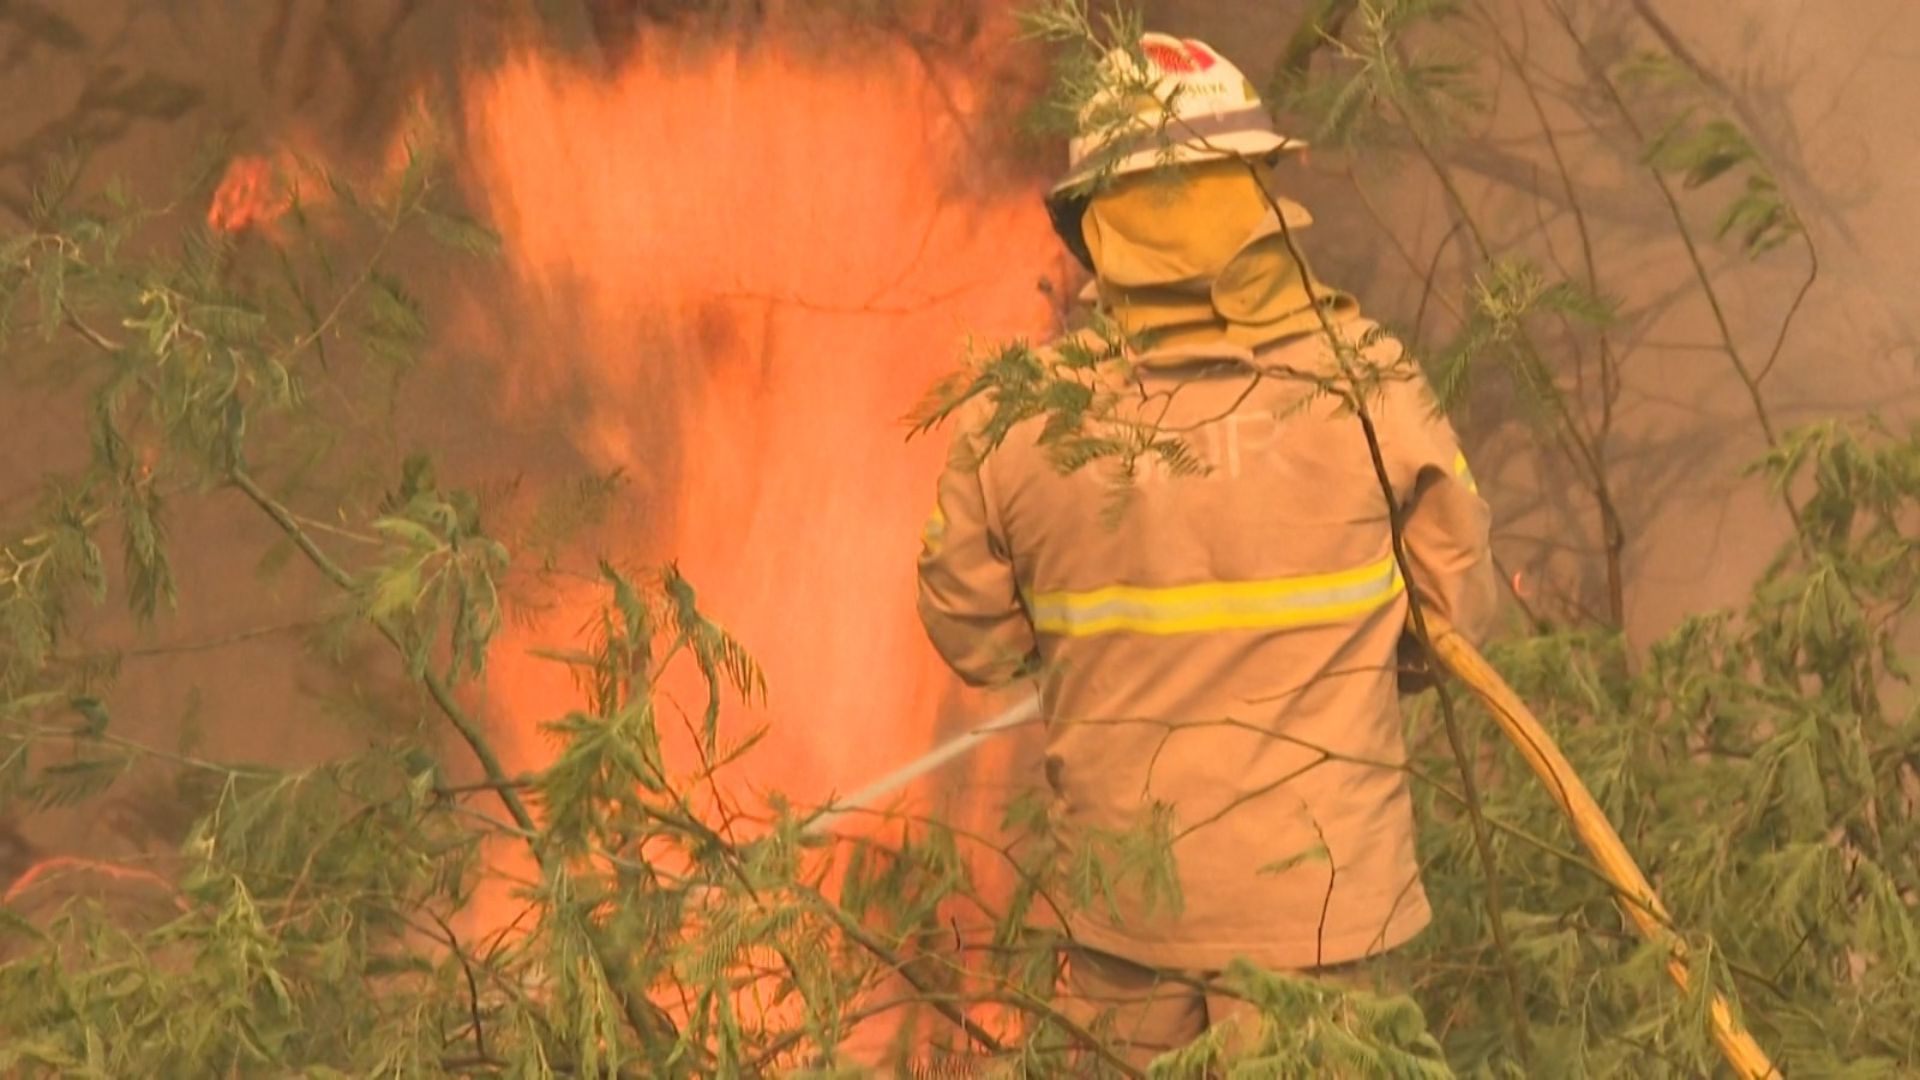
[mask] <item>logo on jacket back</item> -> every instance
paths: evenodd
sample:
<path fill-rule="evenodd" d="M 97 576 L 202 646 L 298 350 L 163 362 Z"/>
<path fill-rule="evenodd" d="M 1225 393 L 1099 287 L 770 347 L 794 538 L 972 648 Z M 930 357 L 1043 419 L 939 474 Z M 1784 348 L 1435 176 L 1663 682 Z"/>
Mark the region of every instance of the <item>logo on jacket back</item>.
<path fill-rule="evenodd" d="M 1212 479 L 1239 479 L 1265 456 L 1282 454 L 1283 426 L 1288 420 L 1265 412 L 1233 412 L 1208 422 L 1189 432 L 1185 439 L 1188 449 L 1208 466 Z M 1140 463 L 1138 480 L 1144 484 L 1176 479 L 1172 467 L 1157 457 L 1149 457 Z"/>

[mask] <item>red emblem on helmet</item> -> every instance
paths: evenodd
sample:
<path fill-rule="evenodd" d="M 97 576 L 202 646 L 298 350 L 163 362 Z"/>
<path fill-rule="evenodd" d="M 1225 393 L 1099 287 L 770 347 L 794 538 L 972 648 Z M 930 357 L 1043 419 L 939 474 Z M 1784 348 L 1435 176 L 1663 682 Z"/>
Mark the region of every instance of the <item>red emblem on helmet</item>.
<path fill-rule="evenodd" d="M 1216 57 L 1205 47 L 1195 41 L 1182 41 L 1175 43 L 1152 41 L 1142 43 L 1142 51 L 1150 61 L 1165 73 L 1190 74 L 1210 69 L 1216 62 Z"/>

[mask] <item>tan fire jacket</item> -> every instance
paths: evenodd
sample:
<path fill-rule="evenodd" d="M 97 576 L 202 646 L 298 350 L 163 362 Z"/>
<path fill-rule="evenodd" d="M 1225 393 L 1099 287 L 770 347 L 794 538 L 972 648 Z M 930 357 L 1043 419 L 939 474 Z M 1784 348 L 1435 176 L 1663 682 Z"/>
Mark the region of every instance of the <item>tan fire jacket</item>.
<path fill-rule="evenodd" d="M 1040 665 L 1052 835 L 1062 859 L 1086 878 L 1089 852 L 1117 883 L 1110 897 L 1069 915 L 1069 931 L 1079 943 L 1151 966 L 1217 970 L 1238 956 L 1281 970 L 1344 962 L 1399 945 L 1427 924 L 1430 911 L 1418 876 L 1405 759 L 1394 667 L 1409 604 L 1392 552 L 1388 509 L 1359 420 L 1294 378 L 1252 378 L 1252 362 L 1300 371 L 1332 370 L 1331 349 L 1317 332 L 1220 364 L 1144 371 L 1139 415 L 1182 437 L 1212 467 L 1206 475 L 1173 477 L 1144 463 L 1121 516 L 1102 518 L 1116 492 L 1111 468 L 1063 474 L 1035 443 L 1039 421 L 1020 427 L 982 460 L 964 429 L 958 432 L 919 559 L 919 611 L 932 641 L 953 668 L 973 685 L 1006 680 L 1027 662 Z M 1370 406 L 1401 513 L 1415 588 L 1429 609 L 1474 639 L 1487 629 L 1496 598 L 1488 541 L 1489 516 L 1448 423 L 1437 415 L 1424 380 L 1388 380 Z M 1139 879 L 1125 877 L 1114 838 L 1139 829 L 1153 806 L 1168 807 L 1182 901 L 1179 911 L 1144 900 Z M 1390 338 L 1368 347 L 1368 360 L 1412 375 Z M 1345 324 L 1357 343 L 1371 323 Z"/>

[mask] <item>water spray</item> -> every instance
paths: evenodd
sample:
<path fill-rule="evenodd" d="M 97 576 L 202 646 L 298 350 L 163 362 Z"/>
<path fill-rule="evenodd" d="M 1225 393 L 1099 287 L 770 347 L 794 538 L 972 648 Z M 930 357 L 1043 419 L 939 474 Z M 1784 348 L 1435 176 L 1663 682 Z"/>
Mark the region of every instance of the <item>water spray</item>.
<path fill-rule="evenodd" d="M 848 814 L 864 810 L 949 761 L 966 755 L 994 737 L 1039 721 L 1040 705 L 1037 696 L 1025 699 L 993 719 L 954 738 L 849 795 L 832 801 L 803 831 L 811 836 L 827 833 Z"/>

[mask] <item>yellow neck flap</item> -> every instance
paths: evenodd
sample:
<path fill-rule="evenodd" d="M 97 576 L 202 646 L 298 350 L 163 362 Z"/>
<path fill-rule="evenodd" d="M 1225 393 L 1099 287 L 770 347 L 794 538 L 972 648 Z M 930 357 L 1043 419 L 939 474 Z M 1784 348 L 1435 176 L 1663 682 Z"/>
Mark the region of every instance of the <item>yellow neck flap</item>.
<path fill-rule="evenodd" d="M 1273 199 L 1287 216 L 1285 230 L 1254 175 L 1238 161 L 1221 161 L 1123 179 L 1093 198 L 1081 226 L 1094 263 L 1100 300 L 1127 333 L 1148 335 L 1153 348 L 1191 348 L 1222 342 L 1250 350 L 1320 326 L 1303 273 L 1289 252 L 1285 233 L 1312 223 L 1304 207 L 1283 198 Z M 1333 322 L 1345 321 L 1359 314 L 1355 299 L 1314 279 L 1311 290 Z"/>

